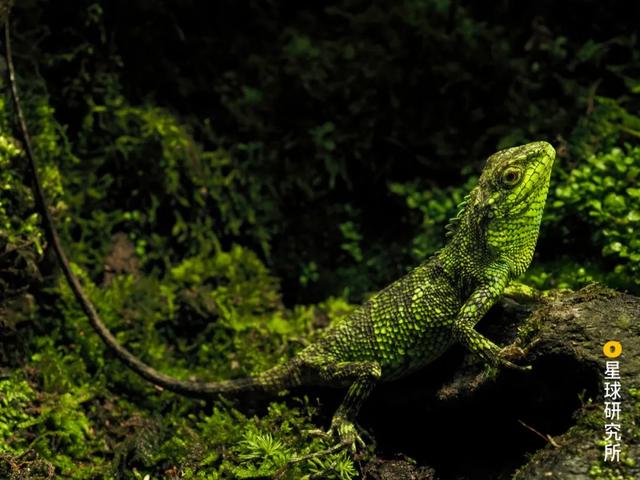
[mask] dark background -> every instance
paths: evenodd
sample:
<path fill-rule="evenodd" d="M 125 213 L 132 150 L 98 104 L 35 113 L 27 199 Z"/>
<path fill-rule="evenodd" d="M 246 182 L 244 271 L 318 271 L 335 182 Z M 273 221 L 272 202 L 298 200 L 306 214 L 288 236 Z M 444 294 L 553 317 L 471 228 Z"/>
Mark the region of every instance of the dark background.
<path fill-rule="evenodd" d="M 416 260 L 407 257 L 407 248 L 421 220 L 407 211 L 403 197 L 389 192 L 392 183 L 410 184 L 421 190 L 462 184 L 471 173 L 478 173 L 484 159 L 496 149 L 543 138 L 563 149 L 596 95 L 628 100 L 638 75 L 637 23 L 639 6 L 631 2 L 495 2 L 490 9 L 482 2 L 415 1 L 387 2 L 344 1 L 340 2 L 153 2 L 136 0 L 124 2 L 22 2 L 15 10 L 19 48 L 36 61 L 56 116 L 88 169 L 115 177 L 111 198 L 131 187 L 122 177 L 147 189 L 152 180 L 117 158 L 86 159 L 119 133 L 109 119 L 89 132 L 83 125 L 91 104 L 110 106 L 115 101 L 168 108 L 204 149 L 225 149 L 242 177 L 238 194 L 247 205 L 234 207 L 238 227 L 232 232 L 217 224 L 223 244 L 236 240 L 257 250 L 284 282 L 284 295 L 290 302 L 317 301 L 348 286 L 357 297 L 391 279 Z M 312 261 L 318 268 L 315 284 L 300 288 L 301 268 Z M 144 209 L 144 200 L 112 198 L 113 208 Z M 362 255 L 351 255 L 341 244 L 357 243 Z M 172 219 L 154 229 L 160 236 L 169 232 Z M 152 162 L 138 159 L 140 152 L 132 152 L 127 162 Z"/>

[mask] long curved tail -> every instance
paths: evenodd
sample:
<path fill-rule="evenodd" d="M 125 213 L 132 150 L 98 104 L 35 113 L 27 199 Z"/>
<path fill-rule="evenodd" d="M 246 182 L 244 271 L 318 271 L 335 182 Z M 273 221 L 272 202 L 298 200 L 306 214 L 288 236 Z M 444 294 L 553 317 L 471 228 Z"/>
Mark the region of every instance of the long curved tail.
<path fill-rule="evenodd" d="M 37 170 L 30 137 L 22 109 L 17 88 L 10 41 L 9 16 L 7 15 L 4 26 L 5 34 L 5 57 L 8 70 L 9 82 L 19 128 L 31 173 L 36 205 L 42 216 L 43 224 L 47 237 L 55 252 L 63 272 L 70 287 L 88 318 L 90 323 L 103 341 L 123 363 L 146 380 L 165 389 L 184 395 L 198 397 L 207 397 L 219 394 L 230 394 L 253 391 L 274 392 L 294 385 L 298 376 L 294 374 L 297 365 L 293 362 L 269 370 L 255 377 L 215 382 L 184 381 L 161 373 L 142 361 L 120 344 L 104 324 L 71 268 L 66 254 L 62 246 L 57 230 L 50 214 Z"/>

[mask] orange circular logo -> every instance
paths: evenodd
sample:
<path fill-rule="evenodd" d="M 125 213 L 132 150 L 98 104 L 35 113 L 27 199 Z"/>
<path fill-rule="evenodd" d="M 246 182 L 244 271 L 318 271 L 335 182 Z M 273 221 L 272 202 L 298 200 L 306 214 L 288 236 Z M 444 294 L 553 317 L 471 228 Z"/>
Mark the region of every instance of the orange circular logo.
<path fill-rule="evenodd" d="M 612 340 L 605 343 L 603 347 L 603 352 L 606 357 L 611 358 L 616 358 L 620 356 L 622 352 L 622 346 L 620 342 Z"/>

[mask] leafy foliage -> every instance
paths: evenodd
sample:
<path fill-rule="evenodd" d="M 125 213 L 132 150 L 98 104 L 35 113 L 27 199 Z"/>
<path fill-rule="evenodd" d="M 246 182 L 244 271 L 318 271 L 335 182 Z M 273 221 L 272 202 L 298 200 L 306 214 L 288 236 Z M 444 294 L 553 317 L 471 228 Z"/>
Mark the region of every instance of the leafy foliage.
<path fill-rule="evenodd" d="M 532 282 L 542 288 L 556 287 L 573 288 L 595 281 L 601 281 L 620 288 L 638 292 L 637 274 L 637 261 L 640 245 L 636 231 L 639 203 L 634 193 L 640 171 L 640 159 L 636 131 L 640 126 L 640 118 L 623 107 L 621 103 L 608 98 L 594 98 L 594 110 L 580 121 L 572 133 L 568 149 L 569 156 L 563 159 L 556 173 L 555 188 L 551 189 L 545 214 L 539 250 L 556 252 L 547 258 L 547 264 L 535 267 L 526 275 Z"/>
<path fill-rule="evenodd" d="M 640 174 L 640 147 L 627 144 L 623 148 L 615 147 L 605 153 L 590 156 L 581 166 L 572 170 L 569 174 L 566 184 L 558 187 L 555 193 L 556 199 L 553 205 L 554 210 L 562 208 L 566 215 L 576 215 L 580 221 L 592 225 L 594 230 L 590 240 L 596 245 L 601 246 L 602 255 L 613 264 L 613 273 L 610 277 L 610 283 L 637 288 L 640 269 L 640 238 L 637 227 L 640 221 L 640 189 L 630 185 L 637 185 Z"/>
<path fill-rule="evenodd" d="M 35 394 L 27 382 L 16 373 L 13 377 L 0 382 L 0 403 L 2 406 L 0 417 L 1 421 L 0 426 L 0 452 L 4 453 L 9 451 L 9 445 L 7 441 L 17 430 L 20 425 L 27 421 L 29 417 L 26 410 L 29 405 L 35 398 Z"/>
<path fill-rule="evenodd" d="M 234 378 L 260 371 L 290 356 L 328 323 L 353 311 L 353 301 L 362 299 L 441 247 L 445 226 L 475 179 L 484 157 L 497 149 L 539 138 L 554 142 L 559 152 L 535 263 L 525 279 L 539 287 L 574 287 L 596 279 L 637 293 L 640 254 L 638 177 L 640 165 L 638 102 L 640 54 L 635 33 L 637 22 L 621 7 L 592 2 L 577 11 L 563 2 L 503 3 L 489 10 L 481 2 L 350 0 L 295 5 L 252 1 L 166 4 L 135 0 L 99 3 L 89 0 L 70 3 L 29 0 L 13 7 L 19 81 L 49 203 L 79 276 L 108 326 L 122 343 L 158 369 L 181 378 Z M 270 403 L 267 410 L 221 401 L 209 405 L 157 392 L 116 363 L 93 333 L 65 283 L 55 275 L 26 177 L 20 144 L 11 136 L 12 113 L 6 87 L 0 101 L 0 476 L 15 470 L 77 478 L 249 478 L 271 476 L 295 457 L 323 450 L 328 444 L 307 434 L 327 413 L 304 397 Z M 357 470 L 350 456 L 339 453 L 288 466 L 284 478 L 357 478 Z M 598 19 L 615 19 L 616 33 L 599 27 Z"/>
<path fill-rule="evenodd" d="M 8 134 L 12 111 L 7 108 L 7 97 L 0 101 L 0 269 L 0 292 L 6 295 L 19 290 L 37 271 L 36 263 L 38 256 L 43 254 L 45 242 L 38 215 L 34 211 L 34 200 L 30 185 L 23 181 L 25 170 L 24 165 L 21 161 L 21 149 L 17 142 Z M 49 126 L 35 136 L 39 146 L 37 151 L 43 160 L 43 172 L 41 172 L 43 187 L 52 201 L 54 206 L 61 209 L 65 206 L 56 203 L 60 198 L 62 191 L 60 175 L 58 170 L 52 162 L 60 149 L 58 145 L 61 136 L 53 129 L 53 111 L 47 106 L 46 99 L 41 98 L 35 108 L 34 119 L 38 124 Z"/>

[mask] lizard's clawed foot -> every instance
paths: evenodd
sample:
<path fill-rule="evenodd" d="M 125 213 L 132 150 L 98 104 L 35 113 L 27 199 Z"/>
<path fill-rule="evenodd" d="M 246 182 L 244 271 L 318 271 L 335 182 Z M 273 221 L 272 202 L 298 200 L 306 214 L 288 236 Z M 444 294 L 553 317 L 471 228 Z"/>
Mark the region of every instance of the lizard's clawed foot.
<path fill-rule="evenodd" d="M 523 348 L 516 342 L 506 346 L 501 349 L 498 355 L 498 360 L 500 365 L 510 368 L 524 371 L 528 371 L 532 369 L 532 365 L 526 365 L 522 366 L 514 363 L 511 361 L 520 359 L 526 356 L 534 345 L 538 343 L 539 339 L 535 339 Z"/>
<path fill-rule="evenodd" d="M 364 448 L 366 445 L 360 436 L 354 423 L 342 416 L 338 415 L 332 419 L 331 426 L 327 432 L 320 429 L 307 430 L 306 433 L 312 436 L 328 440 L 333 437 L 338 439 L 337 445 L 344 447 L 348 447 L 355 452 L 358 446 Z"/>
<path fill-rule="evenodd" d="M 355 452 L 358 446 L 363 448 L 366 446 L 365 443 L 360 436 L 354 423 L 343 416 L 339 415 L 335 415 L 332 420 L 331 426 L 329 430 L 329 433 L 337 436 L 341 444 L 351 449 L 351 451 Z"/>
<path fill-rule="evenodd" d="M 339 452 L 348 447 L 352 452 L 356 452 L 356 446 L 365 447 L 365 444 L 358 433 L 355 424 L 351 421 L 340 415 L 335 415 L 332 420 L 330 429 L 326 432 L 320 429 L 307 430 L 306 433 L 312 436 L 319 437 L 327 440 L 335 436 L 339 441 L 334 445 L 324 450 L 297 457 L 289 461 L 275 473 L 274 479 L 279 479 L 289 467 L 297 463 L 325 456 Z"/>

